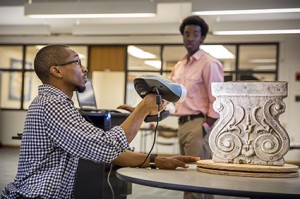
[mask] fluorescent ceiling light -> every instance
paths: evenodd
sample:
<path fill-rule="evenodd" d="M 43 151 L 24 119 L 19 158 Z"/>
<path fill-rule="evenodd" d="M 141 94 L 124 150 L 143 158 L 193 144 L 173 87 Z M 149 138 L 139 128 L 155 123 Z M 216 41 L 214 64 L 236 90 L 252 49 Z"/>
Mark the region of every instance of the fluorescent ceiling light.
<path fill-rule="evenodd" d="M 276 59 L 251 59 L 250 58 L 249 63 L 259 64 L 264 63 L 276 63 Z"/>
<path fill-rule="evenodd" d="M 145 60 L 144 63 L 155 68 L 160 69 L 161 67 L 161 61 L 157 60 Z"/>
<path fill-rule="evenodd" d="M 155 59 L 156 57 L 157 56 L 153 54 L 145 51 L 141 49 L 131 45 L 132 46 L 128 46 L 128 50 L 127 50 L 129 54 L 135 57 L 142 59 Z"/>
<path fill-rule="evenodd" d="M 154 17 L 155 15 L 156 14 L 146 13 L 136 13 L 128 14 L 130 13 L 125 13 L 123 14 L 55 14 L 51 15 L 47 14 L 42 14 L 38 15 L 29 14 L 28 17 L 33 18 L 124 18 L 128 18 L 147 17 Z"/>
<path fill-rule="evenodd" d="M 274 71 L 276 67 L 275 65 L 258 65 L 254 67 L 254 70 L 270 70 Z"/>
<path fill-rule="evenodd" d="M 201 45 L 200 48 L 204 50 L 204 51 L 208 53 L 212 56 L 218 59 L 234 59 L 234 55 L 226 48 L 222 45 Z"/>
<path fill-rule="evenodd" d="M 298 34 L 300 33 L 300 29 L 293 29 L 291 30 L 250 30 L 232 31 L 213 31 L 213 34 L 216 35 L 256 35 L 273 34 Z"/>
<path fill-rule="evenodd" d="M 223 0 L 201 0 L 203 1 L 196 0 L 192 0 L 192 13 L 196 15 L 223 15 L 246 14 L 260 14 L 283 13 L 287 13 L 300 12 L 300 1 L 290 0 L 257 0 L 245 1 L 241 2 L 240 0 L 226 0 L 225 4 Z"/>
<path fill-rule="evenodd" d="M 283 13 L 287 13 L 300 12 L 300 8 L 292 8 L 288 9 L 264 9 L 246 10 L 222 10 L 204 11 L 197 11 L 193 12 L 193 14 L 198 15 L 233 15 L 250 14 L 266 14 Z"/>
<path fill-rule="evenodd" d="M 212 33 L 215 35 L 253 35 L 274 34 L 299 34 L 300 32 L 300 21 L 298 20 L 279 20 L 275 21 L 258 21 L 236 22 L 226 22 L 218 23 L 214 24 L 213 28 L 212 29 Z"/>
<path fill-rule="evenodd" d="M 81 1 L 71 2 L 46 2 L 30 3 L 32 4 L 25 3 L 24 8 L 25 17 L 26 16 L 34 18 L 105 18 L 128 17 L 152 17 L 156 15 L 157 4 L 156 0 L 131 0 L 129 1 L 115 0 L 113 1 L 103 1 L 85 2 Z"/>

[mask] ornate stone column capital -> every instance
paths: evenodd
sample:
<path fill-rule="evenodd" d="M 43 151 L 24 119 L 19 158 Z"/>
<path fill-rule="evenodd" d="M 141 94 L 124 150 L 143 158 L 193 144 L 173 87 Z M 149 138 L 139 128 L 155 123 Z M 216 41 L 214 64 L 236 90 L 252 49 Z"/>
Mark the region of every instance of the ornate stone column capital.
<path fill-rule="evenodd" d="M 234 82 L 212 83 L 212 93 L 216 98 L 214 105 L 214 109 L 221 115 L 213 129 L 209 138 L 209 144 L 213 154 L 213 162 L 221 162 L 243 164 L 280 165 L 284 165 L 284 160 L 283 156 L 289 151 L 290 141 L 288 134 L 279 121 L 279 115 L 285 111 L 285 104 L 282 100 L 287 96 L 287 82 L 270 82 L 245 81 L 241 82 Z"/>

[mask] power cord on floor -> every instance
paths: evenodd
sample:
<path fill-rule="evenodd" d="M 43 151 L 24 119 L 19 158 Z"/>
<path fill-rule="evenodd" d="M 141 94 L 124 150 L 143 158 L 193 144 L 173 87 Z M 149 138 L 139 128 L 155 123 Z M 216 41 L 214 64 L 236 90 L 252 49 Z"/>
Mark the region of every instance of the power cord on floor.
<path fill-rule="evenodd" d="M 110 169 L 108 173 L 107 180 L 107 182 L 110 188 L 112 195 L 112 199 L 115 199 L 114 190 L 110 182 L 110 177 L 112 170 L 113 165 L 111 162 L 110 167 Z"/>

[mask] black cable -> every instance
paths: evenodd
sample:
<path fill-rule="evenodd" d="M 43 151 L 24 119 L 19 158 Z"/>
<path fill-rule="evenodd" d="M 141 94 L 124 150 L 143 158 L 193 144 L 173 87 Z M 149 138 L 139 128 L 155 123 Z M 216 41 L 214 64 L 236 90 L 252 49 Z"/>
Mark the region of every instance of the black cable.
<path fill-rule="evenodd" d="M 160 106 L 162 103 L 162 99 L 157 88 L 154 89 L 157 95 L 156 96 L 156 103 L 158 106 L 158 111 L 156 125 L 154 131 L 154 137 L 153 141 L 152 146 L 145 159 L 138 167 L 140 167 L 146 162 L 152 151 L 155 145 L 156 141 L 157 131 L 158 126 L 160 119 L 159 121 L 160 115 Z M 110 182 L 110 175 L 112 171 L 112 164 L 110 164 L 110 169 L 107 178 L 107 182 L 110 188 L 112 194 L 112 198 L 114 199 L 115 197 L 114 189 L 113 188 Z"/>
<path fill-rule="evenodd" d="M 113 165 L 114 164 L 110 163 L 110 167 L 107 178 L 107 182 L 111 191 L 112 195 L 112 199 L 116 198 L 115 197 L 114 189 L 113 188 L 110 181 L 110 177 L 112 170 Z"/>
<path fill-rule="evenodd" d="M 160 104 L 162 104 L 162 99 L 157 88 L 154 88 L 154 92 L 155 91 L 157 95 L 156 96 L 156 103 L 158 106 L 158 111 L 156 125 L 154 131 L 154 137 L 153 142 L 151 148 L 146 157 L 144 161 L 139 165 L 138 166 L 138 167 L 142 167 L 145 162 L 146 162 L 152 151 L 154 147 L 156 142 L 157 130 L 160 119 L 159 120 L 160 116 Z"/>

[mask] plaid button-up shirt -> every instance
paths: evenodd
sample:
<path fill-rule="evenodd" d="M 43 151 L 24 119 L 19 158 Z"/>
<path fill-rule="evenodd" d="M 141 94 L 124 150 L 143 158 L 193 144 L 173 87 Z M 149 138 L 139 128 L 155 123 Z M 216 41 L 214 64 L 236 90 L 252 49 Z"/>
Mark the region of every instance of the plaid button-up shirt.
<path fill-rule="evenodd" d="M 19 157 L 18 171 L 15 180 L 6 187 L 2 193 L 2 198 L 15 198 L 20 195 L 30 198 L 38 197 L 43 199 L 50 198 L 73 198 L 73 192 L 79 158 L 87 159 L 92 161 L 109 163 L 128 147 L 128 143 L 123 130 L 118 126 L 106 132 L 101 129 L 94 126 L 83 118 L 77 110 L 70 98 L 61 91 L 49 85 L 41 85 L 39 88 L 39 94 L 33 101 L 30 106 L 26 117 Z"/>

